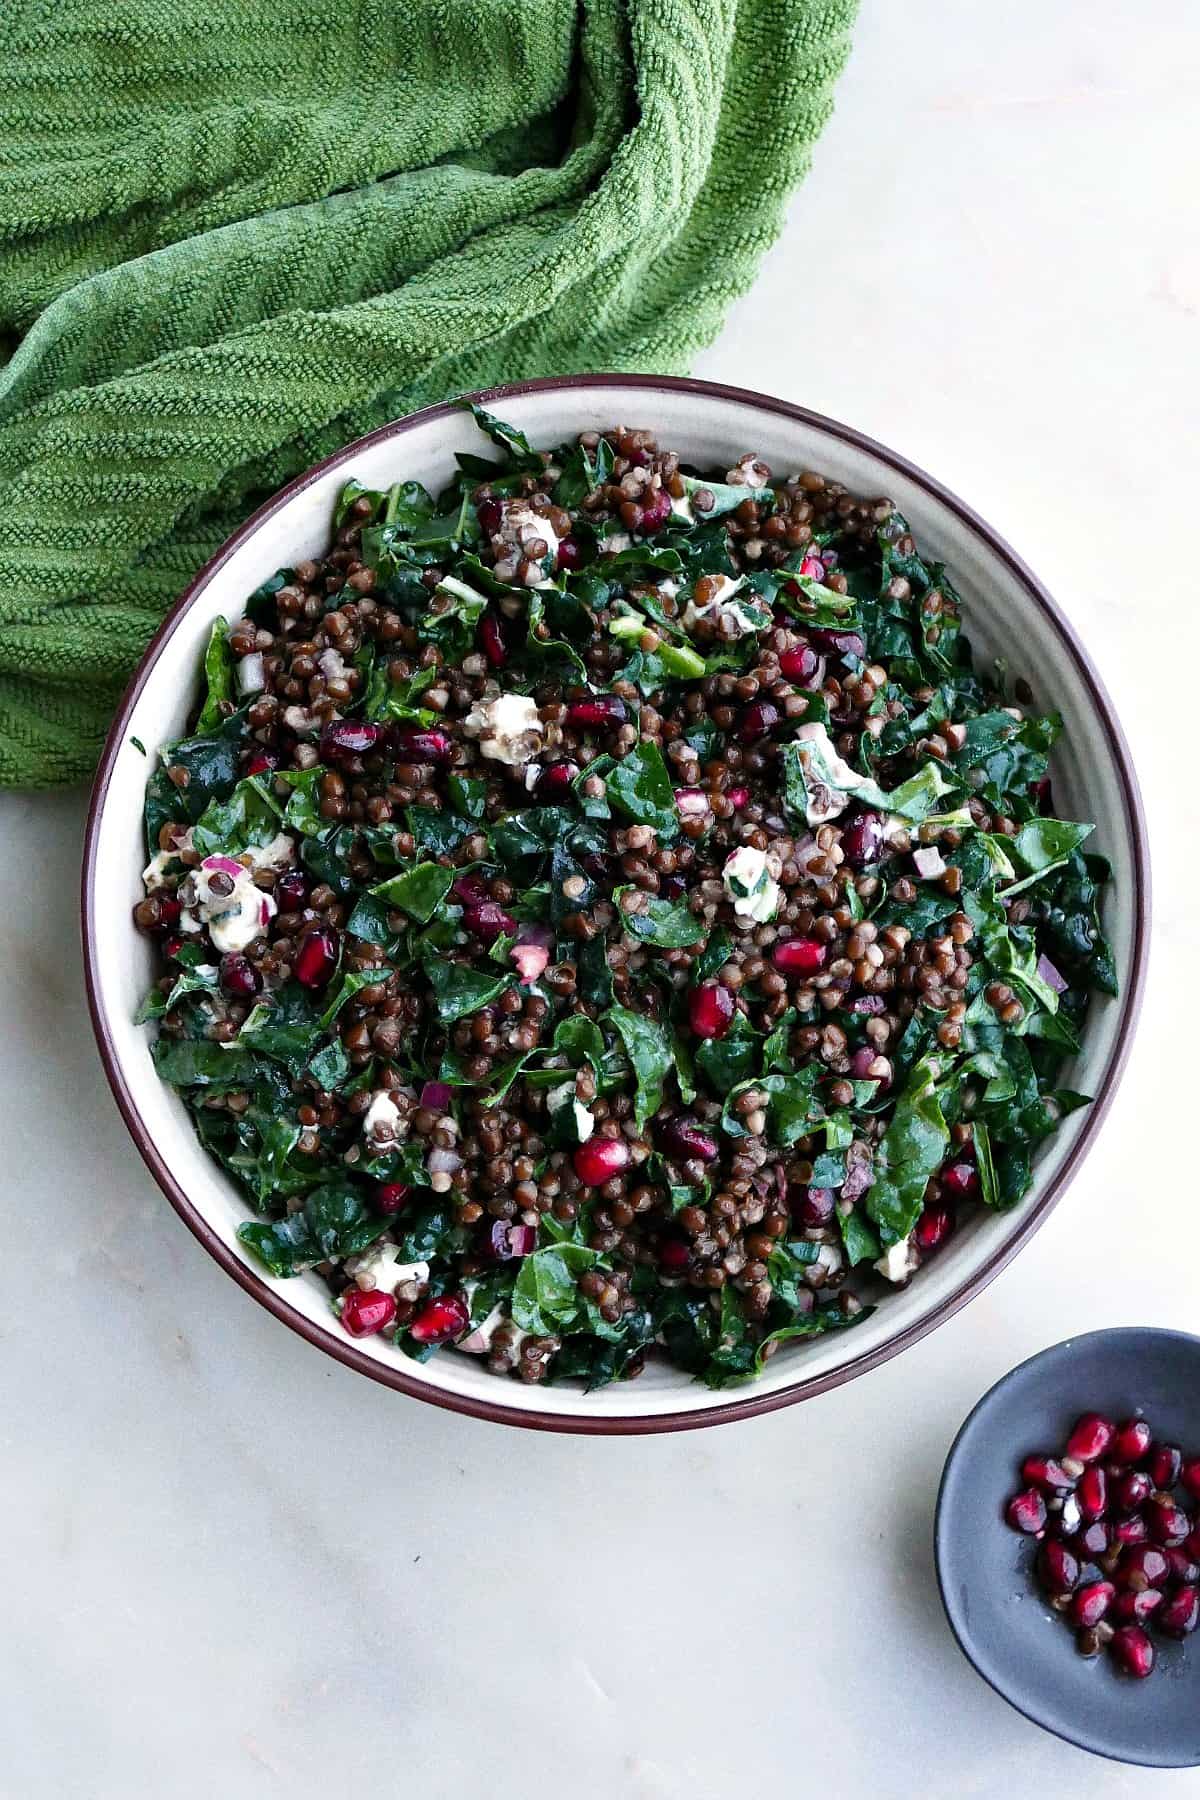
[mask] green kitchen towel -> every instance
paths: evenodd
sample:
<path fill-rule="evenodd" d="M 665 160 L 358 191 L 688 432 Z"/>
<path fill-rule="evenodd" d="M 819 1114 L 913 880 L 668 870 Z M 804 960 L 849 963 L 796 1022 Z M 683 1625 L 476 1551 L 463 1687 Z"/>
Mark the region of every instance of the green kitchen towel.
<path fill-rule="evenodd" d="M 408 0 L 9 0 L 0 51 L 0 785 L 48 786 L 87 775 L 130 669 L 168 605 L 207 556 L 258 501 L 312 462 L 379 423 L 433 400 L 498 381 L 591 370 L 681 371 L 750 282 L 831 107 L 831 87 L 844 61 L 855 0 Z"/>

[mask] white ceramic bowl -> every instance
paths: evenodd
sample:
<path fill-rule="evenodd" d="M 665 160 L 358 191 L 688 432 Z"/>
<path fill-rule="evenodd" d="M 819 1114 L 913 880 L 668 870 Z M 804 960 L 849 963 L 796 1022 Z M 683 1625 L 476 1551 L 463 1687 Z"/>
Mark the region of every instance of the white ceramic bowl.
<path fill-rule="evenodd" d="M 320 554 L 327 544 L 334 498 L 350 473 L 374 488 L 414 477 L 434 491 L 451 477 L 454 451 L 480 449 L 471 416 L 452 405 L 435 407 L 378 430 L 293 482 L 243 525 L 192 582 L 146 652 L 111 732 L 98 773 L 87 839 L 83 896 L 85 961 L 93 1019 L 111 1086 L 141 1154 L 186 1224 L 243 1288 L 309 1341 L 386 1385 L 464 1412 L 532 1427 L 597 1432 L 653 1431 L 706 1425 L 776 1407 L 840 1383 L 890 1357 L 953 1313 L 989 1281 L 1042 1222 L 1099 1129 L 1127 1050 L 1141 995 L 1148 925 L 1149 878 L 1141 805 L 1126 745 L 1106 694 L 1066 621 L 1016 555 L 960 501 L 902 458 L 844 426 L 768 397 L 707 383 L 659 377 L 598 376 L 527 383 L 480 396 L 538 444 L 554 444 L 583 429 L 626 423 L 648 427 L 694 464 L 724 468 L 749 449 L 762 454 L 777 473 L 813 466 L 859 493 L 891 496 L 908 518 L 923 550 L 947 563 L 966 604 L 967 628 L 981 666 L 998 654 L 1030 682 L 1039 705 L 1059 708 L 1067 725 L 1053 764 L 1056 801 L 1065 816 L 1095 821 L 1094 846 L 1114 867 L 1105 920 L 1123 987 L 1119 1001 L 1097 1000 L 1069 1085 L 1095 1095 L 1094 1105 L 1071 1116 L 1039 1155 L 1032 1191 L 1004 1216 L 977 1210 L 940 1256 L 905 1289 L 886 1294 L 874 1315 L 853 1330 L 782 1349 L 756 1383 L 716 1394 L 653 1362 L 639 1379 L 586 1395 L 572 1387 L 530 1388 L 489 1375 L 477 1359 L 447 1352 L 419 1366 L 383 1340 L 353 1342 L 339 1329 L 318 1278 L 272 1279 L 250 1264 L 235 1235 L 249 1210 L 226 1176 L 202 1151 L 180 1099 L 156 1077 L 148 1051 L 153 1029 L 131 1022 L 152 974 L 150 945 L 131 928 L 130 910 L 141 895 L 143 791 L 149 765 L 132 740 L 151 751 L 182 732 L 195 697 L 202 652 L 214 616 L 239 617 L 245 597 L 278 568 Z"/>

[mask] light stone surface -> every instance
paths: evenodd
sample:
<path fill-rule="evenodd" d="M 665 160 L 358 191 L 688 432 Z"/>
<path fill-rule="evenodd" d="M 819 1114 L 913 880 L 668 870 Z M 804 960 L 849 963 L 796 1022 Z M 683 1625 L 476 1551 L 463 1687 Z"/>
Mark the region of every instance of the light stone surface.
<path fill-rule="evenodd" d="M 940 1464 L 963 1414 L 1002 1371 L 1050 1341 L 1108 1323 L 1200 1323 L 1200 1238 L 1193 1148 L 1197 902 L 1197 369 L 1200 262 L 1194 207 L 1200 14 L 1183 0 L 1130 11 L 1111 0 L 984 6 L 866 0 L 837 110 L 782 241 L 697 373 L 778 393 L 859 426 L 938 474 L 1007 535 L 1055 593 L 1089 645 L 1125 721 L 1149 806 L 1157 900 L 1151 981 L 1135 1055 L 1098 1149 L 1042 1233 L 978 1301 L 898 1361 L 809 1405 L 714 1431 L 625 1442 L 517 1434 L 393 1396 L 318 1355 L 250 1303 L 190 1239 L 133 1153 L 99 1071 L 81 997 L 75 909 L 83 798 L 6 796 L 0 803 L 0 1096 L 7 1254 L 0 1269 L 1 1800 L 250 1800 L 346 1793 L 698 1800 L 798 1792 L 940 1800 L 1197 1794 L 1197 1773 L 1143 1773 L 1094 1760 L 1029 1726 L 974 1676 L 945 1629 L 931 1572 L 931 1514 Z"/>

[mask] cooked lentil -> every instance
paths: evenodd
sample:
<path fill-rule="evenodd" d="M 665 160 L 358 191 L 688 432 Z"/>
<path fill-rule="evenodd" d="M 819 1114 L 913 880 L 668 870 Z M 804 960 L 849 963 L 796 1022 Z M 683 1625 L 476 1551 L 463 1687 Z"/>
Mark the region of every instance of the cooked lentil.
<path fill-rule="evenodd" d="M 857 497 L 811 469 L 776 480 L 757 456 L 695 474 L 647 430 L 592 432 L 547 453 L 476 408 L 502 457 L 487 476 L 471 458 L 436 502 L 412 481 L 380 494 L 347 484 L 326 556 L 282 570 L 213 633 L 194 733 L 163 749 L 147 790 L 148 868 L 134 923 L 156 941 L 162 968 L 140 1016 L 158 1021 L 154 1060 L 259 1215 L 238 1236 L 274 1276 L 316 1270 L 348 1332 L 384 1334 L 421 1359 L 450 1344 L 523 1381 L 631 1378 L 656 1354 L 716 1386 L 754 1374 L 786 1339 L 849 1326 L 947 1241 L 965 1207 L 1011 1207 L 1028 1188 L 1035 1146 L 1082 1097 L 1056 1086 L 1095 989 L 1116 991 L 1097 908 L 1106 867 L 1080 848 L 1091 828 L 1055 818 L 1045 768 L 1060 723 L 974 668 L 949 574 L 924 558 L 891 501 Z"/>

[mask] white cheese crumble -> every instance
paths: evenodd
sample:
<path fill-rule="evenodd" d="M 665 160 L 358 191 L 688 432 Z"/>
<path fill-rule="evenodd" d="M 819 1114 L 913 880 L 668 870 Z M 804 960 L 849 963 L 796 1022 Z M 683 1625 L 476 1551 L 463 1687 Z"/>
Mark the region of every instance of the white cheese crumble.
<path fill-rule="evenodd" d="M 601 544 L 602 551 L 616 553 L 629 549 L 633 541 L 630 533 L 617 531 L 606 536 Z"/>
<path fill-rule="evenodd" d="M 522 768 L 536 756 L 542 747 L 544 729 L 536 704 L 530 697 L 509 693 L 475 705 L 464 722 L 466 731 L 479 734 L 481 751 L 484 756 L 515 768 Z"/>
<path fill-rule="evenodd" d="M 373 1095 L 370 1106 L 363 1119 L 363 1134 L 372 1153 L 377 1154 L 395 1145 L 399 1137 L 399 1111 L 388 1090 L 378 1090 Z"/>
<path fill-rule="evenodd" d="M 593 1135 L 595 1128 L 594 1117 L 590 1110 L 576 1098 L 574 1081 L 568 1081 L 549 1090 L 546 1097 L 547 1108 L 552 1115 L 556 1115 L 570 1104 L 574 1106 L 574 1125 L 579 1143 L 584 1143 Z"/>
<path fill-rule="evenodd" d="M 671 507 L 671 516 L 688 524 L 696 522 L 690 496 L 686 491 L 682 496 L 677 497 L 670 493 L 668 489 Z"/>
<path fill-rule="evenodd" d="M 816 827 L 841 814 L 849 802 L 850 794 L 869 780 L 850 766 L 837 752 L 823 723 L 799 725 L 794 736 L 801 745 L 800 758 L 807 774 L 811 770 L 813 783 L 823 789 L 825 797 L 820 800 L 810 794 L 806 809 L 806 818 L 810 827 Z M 812 746 L 806 754 L 804 745 Z"/>
<path fill-rule="evenodd" d="M 911 1233 L 889 1247 L 883 1256 L 874 1263 L 875 1269 L 890 1282 L 897 1283 L 905 1282 L 917 1267 Z"/>
<path fill-rule="evenodd" d="M 430 1265 L 425 1261 L 402 1263 L 397 1245 L 385 1242 L 374 1246 L 355 1260 L 354 1277 L 365 1275 L 373 1277 L 375 1288 L 391 1293 L 402 1282 L 426 1283 L 429 1279 Z M 351 1271 L 347 1260 L 347 1272 Z"/>
<path fill-rule="evenodd" d="M 752 453 L 747 453 L 731 468 L 726 472 L 726 483 L 732 485 L 746 485 L 756 488 L 765 487 L 770 478 L 770 467 L 762 462 Z"/>
<path fill-rule="evenodd" d="M 180 927 L 187 932 L 197 932 L 206 923 L 214 946 L 221 954 L 240 953 L 262 933 L 277 909 L 273 898 L 254 884 L 254 868 L 239 864 L 239 873 L 235 878 L 225 865 L 227 859 L 208 858 L 193 875 L 196 899 L 192 907 L 181 914 Z M 232 891 L 227 894 L 212 891 L 212 881 L 218 874 L 233 881 Z M 265 853 L 257 850 L 255 866 L 265 866 Z"/>
<path fill-rule="evenodd" d="M 160 851 L 151 860 L 144 870 L 142 876 L 143 883 L 148 893 L 165 886 L 166 872 L 169 865 L 177 860 L 177 853 L 173 851 Z"/>
<path fill-rule="evenodd" d="M 767 853 L 750 846 L 742 846 L 731 854 L 723 867 L 723 880 L 738 919 L 745 924 L 764 923 L 774 918 L 779 905 L 781 889 L 769 866 Z"/>
<path fill-rule="evenodd" d="M 498 1303 L 479 1324 L 475 1326 L 467 1337 L 457 1343 L 456 1348 L 469 1354 L 486 1354 L 490 1349 L 497 1330 L 505 1323 L 508 1316 L 503 1303 Z"/>
<path fill-rule="evenodd" d="M 682 617 L 682 623 L 690 630 L 702 619 L 721 627 L 726 635 L 741 637 L 763 628 L 763 620 L 746 610 L 741 603 L 733 598 L 745 585 L 745 578 L 732 579 L 724 574 L 709 578 L 719 583 L 717 591 L 709 601 L 698 607 L 693 598 L 689 598 Z"/>

